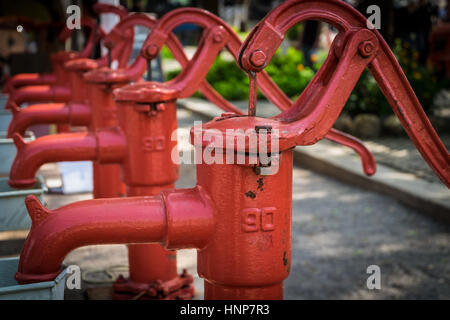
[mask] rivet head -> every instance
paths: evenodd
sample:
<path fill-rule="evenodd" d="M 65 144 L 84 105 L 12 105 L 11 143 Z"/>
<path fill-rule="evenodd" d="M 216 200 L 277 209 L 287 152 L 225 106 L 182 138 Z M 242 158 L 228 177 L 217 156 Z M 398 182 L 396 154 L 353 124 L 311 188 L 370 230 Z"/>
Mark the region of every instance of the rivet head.
<path fill-rule="evenodd" d="M 366 40 L 361 42 L 358 49 L 359 49 L 359 53 L 364 57 L 369 57 L 373 52 L 375 48 L 374 44 L 370 41 L 369 41 Z"/>
<path fill-rule="evenodd" d="M 255 67 L 262 67 L 266 62 L 267 57 L 263 51 L 258 49 L 258 50 L 253 51 L 250 56 L 250 63 Z"/>
<path fill-rule="evenodd" d="M 150 45 L 146 47 L 145 52 L 147 56 L 151 57 L 155 56 L 158 52 L 158 47 L 155 45 Z"/>
<path fill-rule="evenodd" d="M 218 31 L 219 32 L 215 32 L 215 34 L 213 36 L 213 40 L 215 43 L 219 43 L 223 41 L 223 36 L 222 32 Z"/>

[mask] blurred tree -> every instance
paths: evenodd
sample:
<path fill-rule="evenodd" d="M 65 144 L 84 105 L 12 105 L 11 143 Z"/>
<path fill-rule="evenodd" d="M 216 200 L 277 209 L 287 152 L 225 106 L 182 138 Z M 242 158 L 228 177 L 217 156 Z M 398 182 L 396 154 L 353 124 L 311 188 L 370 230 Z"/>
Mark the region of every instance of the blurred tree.
<path fill-rule="evenodd" d="M 219 6 L 218 0 L 193 0 L 193 6 L 202 8 L 213 13 L 214 14 L 218 15 L 218 4 Z"/>

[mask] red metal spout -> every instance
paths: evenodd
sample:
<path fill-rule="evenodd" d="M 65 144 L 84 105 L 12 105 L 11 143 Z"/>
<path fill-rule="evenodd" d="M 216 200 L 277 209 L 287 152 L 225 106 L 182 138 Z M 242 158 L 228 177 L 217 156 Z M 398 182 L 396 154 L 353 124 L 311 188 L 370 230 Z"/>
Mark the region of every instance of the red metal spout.
<path fill-rule="evenodd" d="M 26 205 L 32 221 L 32 227 L 21 253 L 19 267 L 15 277 L 19 283 L 29 283 L 53 280 L 60 271 L 61 264 L 65 256 L 73 249 L 83 246 L 97 244 L 163 243 L 167 248 L 174 249 L 174 243 L 179 247 L 203 248 L 213 233 L 213 207 L 209 198 L 205 191 L 199 187 L 191 189 L 169 191 L 156 196 L 88 200 L 70 204 L 55 210 L 49 210 L 44 207 L 35 196 L 26 197 Z"/>
<path fill-rule="evenodd" d="M 8 109 L 12 107 L 14 103 L 20 105 L 26 102 L 68 102 L 71 98 L 71 91 L 68 87 L 62 86 L 56 86 L 40 85 L 38 86 L 29 86 L 23 87 L 15 91 L 8 97 L 8 101 L 5 105 L 5 109 Z"/>
<path fill-rule="evenodd" d="M 16 88 L 31 85 L 51 85 L 56 83 L 57 79 L 55 74 L 51 73 L 42 74 L 32 73 L 26 73 L 24 74 L 18 74 L 12 77 L 6 82 L 4 87 L 2 91 L 4 93 L 12 93 Z"/>
<path fill-rule="evenodd" d="M 98 161 L 101 163 L 113 163 L 119 161 L 124 155 L 126 151 L 125 139 L 120 131 L 116 130 L 100 130 L 96 132 L 68 133 L 41 137 L 27 144 L 18 133 L 14 134 L 13 138 L 18 151 L 11 168 L 10 174 L 9 185 L 15 188 L 26 188 L 30 187 L 36 183 L 35 175 L 40 166 L 46 163 L 64 161 Z"/>
<path fill-rule="evenodd" d="M 59 84 L 58 86 L 41 85 L 35 86 L 33 85 L 22 87 L 15 91 L 11 92 L 5 107 L 6 109 L 11 108 L 14 103 L 20 105 L 26 102 L 67 102 L 73 99 L 78 99 L 80 93 L 76 91 L 77 84 L 72 83 L 70 89 L 67 84 L 63 85 Z M 68 70 L 72 72 L 77 72 L 82 73 L 99 67 L 106 66 L 108 62 L 108 57 L 104 57 L 97 60 L 82 58 L 74 60 L 72 59 L 66 62 L 62 61 L 62 65 L 59 71 L 60 75 L 56 78 L 68 78 L 64 75 Z M 133 30 L 124 30 L 120 33 L 123 35 L 121 43 L 117 43 L 111 51 L 111 59 L 119 61 L 119 67 L 124 67 L 127 63 L 133 47 L 130 45 L 133 34 Z M 121 32 L 116 30 L 115 32 Z"/>
<path fill-rule="evenodd" d="M 21 109 L 15 104 L 12 105 L 11 109 L 13 116 L 8 128 L 8 137 L 12 137 L 16 133 L 23 135 L 26 129 L 32 125 L 37 124 L 49 123 L 58 124 L 69 124 L 73 126 L 86 126 L 90 124 L 91 120 L 91 111 L 88 105 L 77 103 L 63 104 L 65 103 L 51 103 L 49 104 L 43 104 L 33 105 L 23 109 Z"/>

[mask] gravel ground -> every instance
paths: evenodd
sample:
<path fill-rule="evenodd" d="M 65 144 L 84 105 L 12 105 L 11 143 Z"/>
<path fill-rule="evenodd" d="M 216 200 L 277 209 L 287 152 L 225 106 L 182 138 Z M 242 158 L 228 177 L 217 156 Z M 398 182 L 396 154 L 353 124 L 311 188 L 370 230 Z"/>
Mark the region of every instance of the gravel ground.
<path fill-rule="evenodd" d="M 417 149 L 409 138 L 405 135 L 400 137 L 389 137 L 380 138 L 363 142 L 373 154 L 377 162 L 401 171 L 415 174 L 418 178 L 433 182 L 440 183 L 439 179 L 434 172 L 428 165 L 422 157 Z M 450 148 L 450 134 L 439 134 L 440 138 L 448 151 Z"/>
<path fill-rule="evenodd" d="M 285 283 L 285 295 L 289 299 L 450 299 L 450 228 L 436 223 L 405 207 L 395 200 L 381 195 L 361 190 L 313 173 L 295 168 L 294 173 L 293 196 L 293 251 L 291 275 Z M 366 283 L 368 276 L 366 270 L 369 265 L 378 265 L 381 270 L 381 290 L 367 290 Z"/>

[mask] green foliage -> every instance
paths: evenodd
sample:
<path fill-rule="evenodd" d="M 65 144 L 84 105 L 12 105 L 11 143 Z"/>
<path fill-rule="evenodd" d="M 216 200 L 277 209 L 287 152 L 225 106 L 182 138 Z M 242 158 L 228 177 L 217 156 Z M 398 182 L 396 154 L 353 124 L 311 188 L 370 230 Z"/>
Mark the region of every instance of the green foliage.
<path fill-rule="evenodd" d="M 435 72 L 431 66 L 424 66 L 419 63 L 419 52 L 412 50 L 407 42 L 403 43 L 397 39 L 393 48 L 393 51 L 412 87 L 426 113 L 432 109 L 435 95 L 441 90 L 449 86 L 448 81 L 438 80 Z M 380 90 L 376 82 L 367 70 L 365 70 L 354 89 L 346 105 L 346 109 L 350 114 L 371 113 L 382 116 L 391 114 L 392 110 L 383 94 Z"/>
<path fill-rule="evenodd" d="M 297 41 L 300 39 L 300 35 L 302 34 L 304 26 L 303 24 L 296 24 L 296 25 L 289 29 L 286 35 L 287 39 L 291 40 L 292 41 Z"/>
<path fill-rule="evenodd" d="M 270 63 L 265 69 L 276 84 L 280 87 L 283 92 L 290 97 L 296 96 L 303 90 L 314 75 L 314 71 L 309 68 L 303 66 L 303 54 L 290 47 L 285 54 L 281 53 L 281 49 L 277 51 Z M 206 78 L 209 83 L 227 100 L 244 100 L 248 98 L 249 86 L 249 80 L 247 75 L 236 65 L 235 61 L 229 61 L 225 60 L 219 56 L 212 66 Z M 179 69 L 168 73 L 167 78 L 170 80 L 179 74 Z M 259 98 L 263 98 L 262 94 L 258 93 Z"/>
<path fill-rule="evenodd" d="M 174 59 L 174 58 L 172 54 L 166 45 L 164 45 L 161 49 L 161 50 L 160 54 L 162 59 Z"/>
<path fill-rule="evenodd" d="M 265 69 L 272 79 L 288 97 L 293 97 L 299 94 L 306 86 L 313 77 L 315 72 L 309 68 L 304 66 L 304 57 L 302 52 L 300 52 L 293 48 L 289 48 L 284 54 L 278 49 L 268 66 Z"/>
<path fill-rule="evenodd" d="M 293 48 L 289 48 L 284 54 L 279 48 L 265 70 L 285 94 L 294 100 L 302 92 L 326 59 L 327 51 L 319 51 L 311 56 L 312 68 L 306 67 L 303 53 Z M 432 68 L 418 64 L 418 52 L 410 49 L 407 43 L 402 45 L 398 40 L 393 50 L 422 105 L 426 111 L 431 109 L 435 95 L 442 89 L 450 86 L 449 81 L 438 80 Z M 224 60 L 220 55 L 212 66 L 206 78 L 209 83 L 228 101 L 248 99 L 249 85 L 248 76 L 236 65 L 235 61 Z M 345 110 L 352 115 L 363 113 L 372 113 L 381 116 L 391 114 L 392 110 L 377 84 L 369 72 L 365 69 L 347 102 Z M 174 78 L 181 71 L 177 70 L 168 74 L 168 79 Z M 262 94 L 258 91 L 258 98 L 264 98 Z M 201 97 L 199 92 L 194 96 Z"/>

